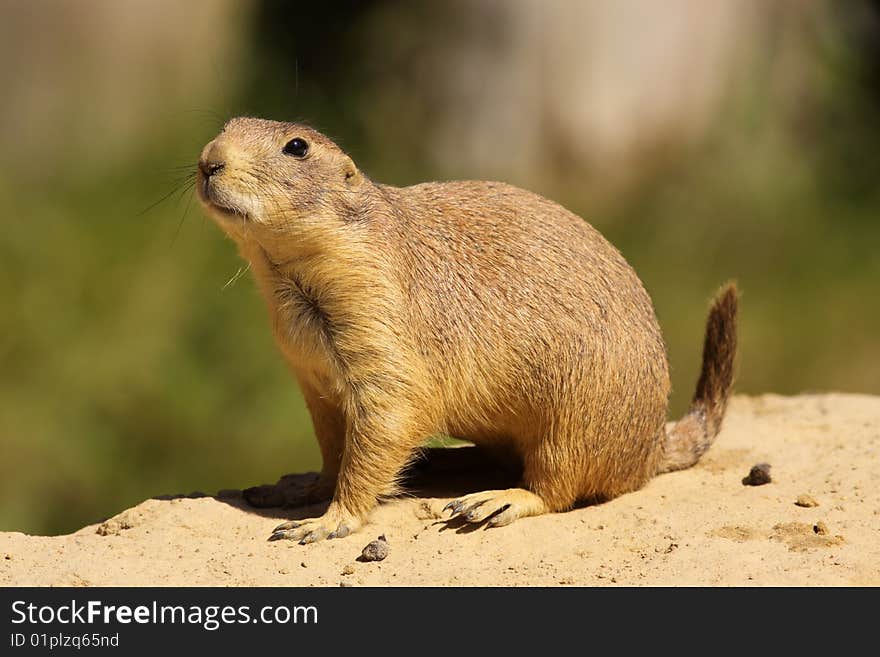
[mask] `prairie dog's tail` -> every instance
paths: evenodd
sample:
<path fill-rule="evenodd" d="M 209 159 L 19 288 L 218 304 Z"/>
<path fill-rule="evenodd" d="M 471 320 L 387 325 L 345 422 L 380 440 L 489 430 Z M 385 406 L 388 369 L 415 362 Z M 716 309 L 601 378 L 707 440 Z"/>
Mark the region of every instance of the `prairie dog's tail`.
<path fill-rule="evenodd" d="M 737 321 L 738 293 L 735 283 L 731 282 L 723 286 L 715 298 L 708 316 L 703 351 L 701 372 L 690 408 L 682 419 L 667 424 L 662 458 L 658 472 L 669 472 L 693 466 L 709 448 L 720 429 L 734 378 L 734 362 L 737 344 Z"/>

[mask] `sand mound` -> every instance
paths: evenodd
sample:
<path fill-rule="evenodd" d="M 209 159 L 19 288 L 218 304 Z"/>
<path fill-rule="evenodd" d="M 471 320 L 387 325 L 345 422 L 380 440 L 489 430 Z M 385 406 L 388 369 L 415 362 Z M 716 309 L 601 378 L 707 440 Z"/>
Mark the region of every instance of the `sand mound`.
<path fill-rule="evenodd" d="M 253 509 L 232 491 L 221 497 L 150 499 L 100 524 L 57 538 L 0 533 L 0 585 L 286 585 L 290 586 L 387 585 L 443 586 L 482 585 L 880 585 L 880 397 L 831 394 L 787 398 L 773 395 L 735 398 L 716 444 L 695 468 L 658 477 L 642 490 L 605 503 L 565 513 L 521 520 L 505 528 L 479 529 L 441 521 L 441 509 L 451 496 L 492 485 L 487 479 L 499 476 L 473 465 L 451 474 L 446 465 L 430 463 L 415 495 L 379 505 L 365 528 L 348 538 L 309 545 L 264 540 L 280 519 L 318 515 L 321 506 L 295 510 Z M 357 562 L 363 546 L 381 534 L 387 537 L 391 552 L 382 562 Z M 741 481 L 755 463 L 771 463 L 772 484 L 746 487 Z M 806 506 L 796 504 L 800 495 L 813 498 Z"/>

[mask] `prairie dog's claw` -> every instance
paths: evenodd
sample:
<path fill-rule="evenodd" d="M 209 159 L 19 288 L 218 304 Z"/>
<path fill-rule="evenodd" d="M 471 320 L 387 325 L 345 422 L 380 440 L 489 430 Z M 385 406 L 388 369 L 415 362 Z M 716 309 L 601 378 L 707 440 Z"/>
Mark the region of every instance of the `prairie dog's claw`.
<path fill-rule="evenodd" d="M 345 538 L 353 531 L 360 527 L 360 521 L 356 518 L 331 506 L 322 517 L 284 522 L 277 526 L 273 531 L 268 540 L 272 541 L 283 540 L 294 540 L 305 545 L 325 539 Z"/>

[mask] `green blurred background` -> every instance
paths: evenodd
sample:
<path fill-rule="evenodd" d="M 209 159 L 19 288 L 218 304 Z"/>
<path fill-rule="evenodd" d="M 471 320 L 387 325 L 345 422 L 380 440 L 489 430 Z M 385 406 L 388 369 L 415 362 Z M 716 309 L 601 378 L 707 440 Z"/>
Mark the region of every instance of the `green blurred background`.
<path fill-rule="evenodd" d="M 650 2 L 483 1 L 286 3 L 227 0 L 0 1 L 0 209 L 0 529 L 40 533 L 66 533 L 154 495 L 247 486 L 320 466 L 303 400 L 274 347 L 261 301 L 248 275 L 226 286 L 241 265 L 231 243 L 202 215 L 190 190 L 178 184 L 225 119 L 238 114 L 307 121 L 337 139 L 375 180 L 400 185 L 431 179 L 489 178 L 506 180 L 556 199 L 596 225 L 628 257 L 653 296 L 669 348 L 674 388 L 672 414 L 683 411 L 695 382 L 707 301 L 720 282 L 735 277 L 743 290 L 739 391 L 746 393 L 840 390 L 880 393 L 880 8 L 876 2 Z"/>

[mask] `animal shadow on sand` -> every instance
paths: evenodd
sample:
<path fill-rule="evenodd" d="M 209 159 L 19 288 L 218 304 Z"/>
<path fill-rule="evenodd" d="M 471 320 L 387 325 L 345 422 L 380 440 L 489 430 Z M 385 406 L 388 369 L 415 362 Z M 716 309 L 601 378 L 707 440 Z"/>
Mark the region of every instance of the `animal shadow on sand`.
<path fill-rule="evenodd" d="M 455 498 L 482 490 L 510 488 L 518 485 L 522 474 L 520 466 L 511 460 L 498 457 L 476 446 L 465 445 L 454 447 L 434 447 L 423 450 L 420 456 L 410 464 L 401 477 L 401 493 L 394 499 L 405 498 L 427 499 L 436 498 Z M 241 510 L 270 519 L 295 520 L 319 516 L 326 510 L 329 500 L 303 505 L 294 501 L 301 500 L 302 492 L 317 480 L 317 472 L 282 475 L 275 484 L 264 484 L 241 490 L 233 489 L 220 491 L 213 498 Z M 453 529 L 460 533 L 467 533 L 481 528 L 485 523 L 476 524 L 467 522 L 460 517 L 437 520 L 441 531 Z M 183 497 L 203 497 L 202 492 L 186 495 L 163 495 L 156 498 L 165 500 Z"/>

